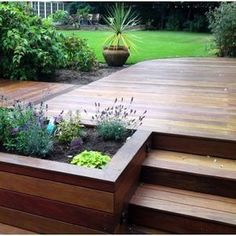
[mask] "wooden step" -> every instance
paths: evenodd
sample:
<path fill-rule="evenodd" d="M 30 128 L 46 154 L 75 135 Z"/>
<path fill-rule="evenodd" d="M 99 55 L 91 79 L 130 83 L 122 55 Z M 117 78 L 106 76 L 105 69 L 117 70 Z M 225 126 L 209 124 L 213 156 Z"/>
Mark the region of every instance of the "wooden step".
<path fill-rule="evenodd" d="M 116 232 L 116 234 L 169 234 L 169 232 L 161 230 L 148 227 L 140 226 L 141 225 L 128 224 L 124 224 L 120 226 L 119 231 Z"/>
<path fill-rule="evenodd" d="M 200 192 L 219 195 L 227 197 L 236 197 L 236 160 L 230 159 L 226 159 L 215 157 L 196 155 L 178 152 L 159 150 L 151 150 L 143 164 L 141 175 L 141 181 L 146 183 L 155 184 Z"/>
<path fill-rule="evenodd" d="M 141 184 L 132 198 L 130 202 L 129 211 L 129 222 L 135 224 L 175 233 L 236 233 L 236 199 L 228 198 L 206 194 L 166 187 L 158 185 Z"/>
<path fill-rule="evenodd" d="M 5 224 L 0 223 L 0 234 L 34 234 L 34 232 L 26 230 L 16 227 Z"/>

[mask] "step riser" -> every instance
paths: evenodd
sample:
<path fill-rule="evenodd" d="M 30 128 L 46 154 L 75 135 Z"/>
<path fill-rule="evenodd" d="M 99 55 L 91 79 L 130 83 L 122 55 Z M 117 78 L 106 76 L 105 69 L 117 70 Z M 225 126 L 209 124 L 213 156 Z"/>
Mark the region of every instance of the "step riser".
<path fill-rule="evenodd" d="M 236 141 L 212 139 L 197 137 L 191 137 L 187 136 L 170 134 L 158 133 L 153 133 L 152 138 L 152 149 L 159 149 L 172 151 L 183 152 L 192 154 L 205 155 L 231 159 L 236 159 Z"/>
<path fill-rule="evenodd" d="M 134 205 L 131 204 L 129 207 L 129 222 L 135 224 L 143 225 L 144 226 L 171 232 L 184 234 L 185 233 L 191 234 L 192 233 L 207 233 L 205 234 L 213 233 L 218 234 L 216 233 L 227 234 L 236 233 L 236 227 L 224 224 L 220 224 L 210 221 L 204 221 L 200 219 L 182 216 L 172 213 L 160 211 Z"/>
<path fill-rule="evenodd" d="M 143 165 L 141 173 L 141 182 L 152 184 L 161 185 L 181 189 L 199 192 L 218 195 L 221 196 L 234 198 L 236 195 L 236 180 L 223 179 L 217 178 L 213 176 L 205 176 L 194 174 L 192 174 L 170 170 L 166 170 L 164 169 L 144 166 Z"/>

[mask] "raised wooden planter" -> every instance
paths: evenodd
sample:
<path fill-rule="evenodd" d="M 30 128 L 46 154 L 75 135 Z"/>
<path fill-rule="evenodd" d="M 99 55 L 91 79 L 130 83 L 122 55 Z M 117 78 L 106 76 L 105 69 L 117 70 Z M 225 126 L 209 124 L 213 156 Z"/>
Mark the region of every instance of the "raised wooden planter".
<path fill-rule="evenodd" d="M 103 170 L 83 168 L 67 164 L 51 161 L 3 153 L 0 153 L 0 222 L 23 228 L 32 231 L 39 233 L 112 233 L 117 231 L 127 204 L 137 186 L 142 163 L 146 156 L 146 149 L 151 136 L 151 132 L 138 130 L 123 146 L 112 159 L 110 163 Z"/>

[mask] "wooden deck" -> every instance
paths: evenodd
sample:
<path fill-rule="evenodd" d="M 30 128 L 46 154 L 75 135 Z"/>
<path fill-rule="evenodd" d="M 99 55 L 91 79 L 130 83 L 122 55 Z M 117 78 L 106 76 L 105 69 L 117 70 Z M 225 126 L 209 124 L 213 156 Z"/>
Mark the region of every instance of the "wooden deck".
<path fill-rule="evenodd" d="M 45 82 L 27 81 L 18 81 L 0 80 L 0 96 L 4 95 L 6 97 L 10 100 L 8 101 L 11 102 L 15 100 L 19 100 L 21 101 L 38 103 L 42 101 L 44 101 L 59 95 L 63 93 L 68 92 L 77 87 L 79 86 L 77 86 L 69 84 L 49 83 Z M 0 106 L 2 105 L 0 100 Z"/>
<path fill-rule="evenodd" d="M 102 106 L 110 105 L 114 99 L 124 97 L 127 104 L 132 96 L 134 97 L 134 108 L 141 112 L 147 109 L 148 112 L 142 128 L 158 132 L 180 134 L 236 140 L 236 59 L 214 58 L 178 58 L 176 59 L 165 59 L 142 62 L 125 69 L 85 86 L 80 87 L 67 84 L 46 83 L 34 82 L 18 82 L 0 81 L 0 93 L 15 99 L 26 100 L 36 102 L 43 100 L 48 100 L 50 115 L 58 114 L 61 110 L 88 109 L 89 116 L 82 112 L 82 118 L 85 123 L 91 123 L 91 116 L 95 109 L 94 102 L 100 102 Z"/>
<path fill-rule="evenodd" d="M 134 98 L 134 107 L 139 111 L 144 111 L 146 108 L 148 112 L 142 128 L 159 132 L 218 138 L 229 139 L 236 140 L 236 59 L 206 58 L 189 58 L 187 59 L 166 59 L 142 62 L 115 73 L 107 77 L 54 98 L 48 102 L 51 114 L 56 114 L 63 110 L 81 109 L 86 108 L 90 113 L 94 112 L 94 102 L 100 102 L 102 106 L 110 105 L 114 99 L 124 97 L 128 103 L 132 95 Z M 82 113 L 82 117 L 85 123 L 90 123 L 91 117 Z"/>

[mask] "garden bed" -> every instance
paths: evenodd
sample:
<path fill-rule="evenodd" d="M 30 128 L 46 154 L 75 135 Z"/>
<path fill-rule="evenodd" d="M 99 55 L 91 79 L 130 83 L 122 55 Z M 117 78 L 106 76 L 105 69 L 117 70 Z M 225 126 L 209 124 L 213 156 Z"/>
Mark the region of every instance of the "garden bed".
<path fill-rule="evenodd" d="M 76 71 L 76 70 L 63 69 L 57 70 L 55 74 L 52 77 L 48 78 L 42 77 L 44 78 L 40 78 L 40 81 L 51 82 L 66 83 L 80 85 L 85 85 L 105 77 L 120 70 L 128 67 L 127 65 L 123 67 L 112 67 L 108 66 L 105 64 L 100 64 L 98 68 L 93 70 L 89 72 Z"/>
<path fill-rule="evenodd" d="M 122 214 L 128 201 L 135 189 L 137 184 L 142 163 L 146 156 L 147 144 L 150 136 L 150 132 L 139 130 L 123 145 L 113 157 L 109 164 L 103 170 L 75 166 L 69 164 L 35 158 L 4 153 L 0 153 L 0 222 L 12 225 L 33 231 L 39 233 L 99 233 L 103 232 L 110 233 L 115 232 L 119 226 Z"/>
<path fill-rule="evenodd" d="M 56 161 L 66 163 L 70 163 L 70 160 L 71 162 L 73 156 L 86 150 L 90 151 L 95 150 L 105 154 L 111 157 L 113 156 L 124 143 L 125 141 L 120 140 L 120 141 L 109 140 L 105 140 L 97 133 L 96 128 L 92 127 L 84 127 L 83 130 L 82 144 L 78 146 L 71 146 L 71 145 L 67 143 L 63 143 L 56 141 L 54 142 L 54 146 L 52 151 L 46 156 L 43 159 Z M 1 144 L 0 148 L 0 152 L 3 152 L 12 153 L 12 152 L 7 151 Z M 17 154 L 21 155 L 21 153 L 13 152 L 14 153 L 12 154 Z M 41 158 L 43 157 L 39 157 L 35 156 L 35 158 Z"/>

